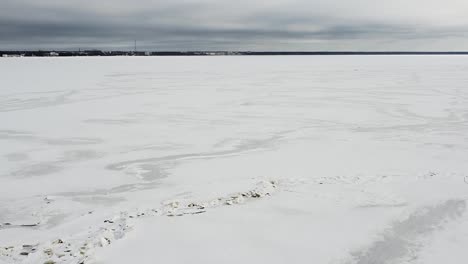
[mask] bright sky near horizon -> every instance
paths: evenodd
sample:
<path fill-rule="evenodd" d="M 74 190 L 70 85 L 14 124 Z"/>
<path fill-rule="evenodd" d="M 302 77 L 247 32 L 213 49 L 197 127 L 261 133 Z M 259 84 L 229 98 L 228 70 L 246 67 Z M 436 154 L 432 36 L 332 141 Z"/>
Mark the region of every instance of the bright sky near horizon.
<path fill-rule="evenodd" d="M 293 51 L 339 50 L 356 51 L 464 51 L 468 50 L 468 0 L 394 0 L 390 1 L 374 0 L 239 0 L 235 1 L 215 0 L 117 0 L 110 1 L 78 0 L 59 1 L 55 0 L 0 0 L 0 49 L 85 49 L 94 48 L 106 50 L 117 49 L 131 50 L 136 39 L 140 50 L 218 50 Z"/>

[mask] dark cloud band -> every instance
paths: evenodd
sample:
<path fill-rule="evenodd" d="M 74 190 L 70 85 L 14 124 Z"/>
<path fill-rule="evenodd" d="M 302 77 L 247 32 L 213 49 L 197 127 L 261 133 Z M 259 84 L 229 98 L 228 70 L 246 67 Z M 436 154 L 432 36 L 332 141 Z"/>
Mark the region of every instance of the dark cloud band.
<path fill-rule="evenodd" d="M 78 47 L 107 49 L 124 48 L 135 39 L 139 40 L 141 49 L 154 50 L 158 49 L 203 50 L 244 50 L 248 49 L 273 50 L 277 49 L 290 50 L 318 49 L 327 50 L 339 49 L 358 50 L 374 46 L 380 49 L 395 50 L 392 46 L 395 42 L 408 43 L 408 50 L 416 49 L 410 45 L 428 39 L 445 40 L 447 49 L 453 49 L 456 45 L 450 42 L 457 40 L 459 44 L 468 42 L 468 24 L 435 27 L 430 25 L 411 23 L 399 23 L 394 19 L 374 21 L 368 19 L 344 18 L 333 12 L 323 13 L 291 12 L 295 9 L 284 10 L 259 8 L 245 13 L 238 10 L 236 14 L 223 17 L 222 12 L 206 13 L 205 9 L 210 7 L 210 2 L 196 3 L 192 2 L 178 5 L 166 6 L 151 5 L 146 9 L 140 9 L 119 13 L 77 8 L 76 6 L 59 6 L 35 4 L 31 6 L 24 0 L 19 4 L 9 1 L 0 13 L 0 49 L 45 47 L 61 49 L 73 49 Z"/>

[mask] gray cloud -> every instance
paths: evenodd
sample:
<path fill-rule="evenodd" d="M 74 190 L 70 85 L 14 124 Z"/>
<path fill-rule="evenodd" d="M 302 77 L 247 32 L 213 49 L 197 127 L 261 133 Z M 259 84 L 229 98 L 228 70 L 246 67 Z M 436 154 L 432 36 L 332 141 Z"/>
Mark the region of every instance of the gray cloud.
<path fill-rule="evenodd" d="M 468 19 L 465 14 L 468 9 L 468 1 L 446 0 L 442 5 L 436 0 L 417 0 L 409 1 L 397 0 L 385 2 L 372 0 L 330 0 L 326 1 L 310 0 L 271 1 L 249 0 L 228 1 L 202 0 L 157 1 L 143 0 L 138 1 L 124 0 L 105 1 L 77 0 L 62 1 L 42 0 L 0 0 L 0 49 L 33 49 L 40 48 L 63 49 L 89 48 L 112 49 L 130 49 L 134 39 L 138 40 L 139 48 L 147 50 L 468 50 Z"/>

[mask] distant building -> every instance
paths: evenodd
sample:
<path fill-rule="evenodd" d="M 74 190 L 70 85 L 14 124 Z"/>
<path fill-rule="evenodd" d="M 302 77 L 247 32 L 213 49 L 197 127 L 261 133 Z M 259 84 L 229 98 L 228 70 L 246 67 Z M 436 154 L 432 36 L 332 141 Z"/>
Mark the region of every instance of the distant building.
<path fill-rule="evenodd" d="M 92 49 L 94 50 L 85 50 L 84 52 L 85 56 L 103 56 L 106 54 L 100 50 Z"/>
<path fill-rule="evenodd" d="M 4 54 L 1 56 L 5 58 L 6 57 L 24 57 L 24 54 Z"/>
<path fill-rule="evenodd" d="M 59 53 L 55 52 L 51 52 L 50 51 L 49 56 L 59 56 Z"/>

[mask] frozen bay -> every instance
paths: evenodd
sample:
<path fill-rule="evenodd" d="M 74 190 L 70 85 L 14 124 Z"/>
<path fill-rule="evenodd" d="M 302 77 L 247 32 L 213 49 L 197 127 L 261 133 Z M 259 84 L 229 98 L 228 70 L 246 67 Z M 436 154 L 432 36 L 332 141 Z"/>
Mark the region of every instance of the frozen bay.
<path fill-rule="evenodd" d="M 468 61 L 465 56 L 234 56 L 218 57 L 0 58 L 0 263 L 155 263 L 268 263 L 465 263 L 468 240 L 468 218 L 466 211 L 468 178 Z"/>

